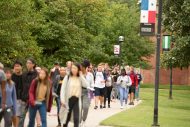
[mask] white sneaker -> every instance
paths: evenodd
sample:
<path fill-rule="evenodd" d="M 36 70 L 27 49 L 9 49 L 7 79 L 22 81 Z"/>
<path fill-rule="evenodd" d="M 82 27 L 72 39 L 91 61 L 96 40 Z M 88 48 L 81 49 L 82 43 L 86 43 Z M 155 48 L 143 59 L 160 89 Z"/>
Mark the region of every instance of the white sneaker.
<path fill-rule="evenodd" d="M 121 106 L 120 109 L 123 109 L 125 107 Z"/>

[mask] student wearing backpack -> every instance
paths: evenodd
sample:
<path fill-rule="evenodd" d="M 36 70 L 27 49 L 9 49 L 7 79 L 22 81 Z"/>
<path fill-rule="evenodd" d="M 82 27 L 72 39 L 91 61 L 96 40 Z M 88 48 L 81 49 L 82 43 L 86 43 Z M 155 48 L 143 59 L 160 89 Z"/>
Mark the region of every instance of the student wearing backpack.
<path fill-rule="evenodd" d="M 103 71 L 102 64 L 99 64 L 98 67 L 97 72 L 95 74 L 95 105 L 94 109 L 97 109 L 98 107 L 98 103 L 100 100 L 100 109 L 101 109 L 104 107 L 102 106 L 104 102 L 105 89 L 106 77 L 106 76 L 104 72 Z"/>
<path fill-rule="evenodd" d="M 134 67 L 132 65 L 130 68 L 130 76 L 132 83 L 132 84 L 129 89 L 130 99 L 130 101 L 129 105 L 134 105 L 135 91 L 138 87 L 138 81 L 137 76 L 134 71 Z"/>
<path fill-rule="evenodd" d="M 127 74 L 126 76 L 126 72 L 125 69 L 122 69 L 121 71 L 121 75 L 119 76 L 117 80 L 117 84 L 119 85 L 120 101 L 121 107 L 119 108 L 123 109 L 124 108 L 124 104 L 123 104 L 125 100 L 128 100 L 128 95 L 129 87 L 130 87 L 132 83 L 131 79 Z"/>

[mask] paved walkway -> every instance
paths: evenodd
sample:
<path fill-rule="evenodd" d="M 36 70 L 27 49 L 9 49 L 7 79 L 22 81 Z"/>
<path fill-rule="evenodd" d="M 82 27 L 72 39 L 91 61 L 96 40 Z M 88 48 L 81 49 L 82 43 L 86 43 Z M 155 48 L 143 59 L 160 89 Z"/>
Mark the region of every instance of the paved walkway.
<path fill-rule="evenodd" d="M 132 108 L 141 103 L 141 101 L 136 102 L 134 106 L 129 106 L 129 105 L 124 108 L 125 109 L 120 109 L 120 104 L 118 99 L 116 102 L 112 102 L 111 104 L 111 108 L 101 109 L 94 110 L 93 107 L 94 109 L 94 104 L 91 105 L 88 117 L 86 123 L 86 127 L 104 127 L 99 125 L 100 123 L 100 122 L 109 117 L 124 110 Z M 56 107 L 53 107 L 51 113 L 48 113 L 47 119 L 48 127 L 56 127 L 57 125 L 57 124 Z M 25 124 L 26 122 L 25 127 L 27 127 L 28 119 L 28 115 L 25 122 Z M 0 127 L 3 127 L 3 120 L 1 124 L 2 126 Z M 72 127 L 72 125 L 68 126 L 71 127 Z"/>

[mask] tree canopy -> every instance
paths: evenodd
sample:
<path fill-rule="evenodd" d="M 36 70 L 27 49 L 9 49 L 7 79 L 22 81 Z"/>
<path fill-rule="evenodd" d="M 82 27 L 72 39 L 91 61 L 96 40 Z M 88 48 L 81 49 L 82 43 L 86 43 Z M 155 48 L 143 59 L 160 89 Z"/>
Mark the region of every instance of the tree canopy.
<path fill-rule="evenodd" d="M 142 58 L 146 57 L 150 57 L 154 50 L 153 44 L 146 38 L 139 36 L 139 8 L 135 2 L 120 0 L 122 1 L 104 0 L 28 0 L 2 0 L 0 3 L 1 7 L 0 22 L 0 47 L 2 47 L 0 53 L 1 54 L 0 61 L 7 64 L 11 64 L 16 59 L 24 59 L 31 56 L 35 58 L 40 65 L 51 66 L 55 60 L 64 64 L 67 60 L 80 61 L 83 59 L 89 59 L 92 63 L 96 64 L 100 62 L 107 62 L 111 64 L 119 63 L 119 64 L 123 63 L 136 66 L 140 66 L 144 68 L 148 67 L 147 61 Z M 121 34 L 126 39 L 121 44 L 121 57 L 115 57 L 113 53 L 113 46 L 118 43 L 118 38 Z"/>
<path fill-rule="evenodd" d="M 164 7 L 163 12 L 164 10 L 163 21 L 165 31 L 173 35 L 174 36 L 173 40 L 174 46 L 169 53 L 165 53 L 162 58 L 163 62 L 163 63 L 166 67 L 170 66 L 171 62 L 174 67 L 181 67 L 179 68 L 188 67 L 190 64 L 190 21 L 190 4 L 189 0 L 165 0 L 164 3 Z"/>

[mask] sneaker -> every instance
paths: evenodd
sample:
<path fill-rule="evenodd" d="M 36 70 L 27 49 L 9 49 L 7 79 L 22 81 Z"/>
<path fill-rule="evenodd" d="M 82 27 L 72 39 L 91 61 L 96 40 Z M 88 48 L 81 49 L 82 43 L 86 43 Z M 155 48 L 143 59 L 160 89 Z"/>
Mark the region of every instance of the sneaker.
<path fill-rule="evenodd" d="M 121 106 L 120 109 L 123 109 L 125 107 Z"/>
<path fill-rule="evenodd" d="M 134 102 L 130 102 L 129 105 L 134 105 Z"/>
<path fill-rule="evenodd" d="M 94 109 L 98 109 L 98 106 L 95 106 Z"/>
<path fill-rule="evenodd" d="M 103 108 L 101 104 L 100 107 L 101 110 Z"/>
<path fill-rule="evenodd" d="M 103 106 L 103 108 L 106 108 L 106 106 Z"/>
<path fill-rule="evenodd" d="M 111 108 L 109 104 L 108 107 L 109 108 Z"/>

